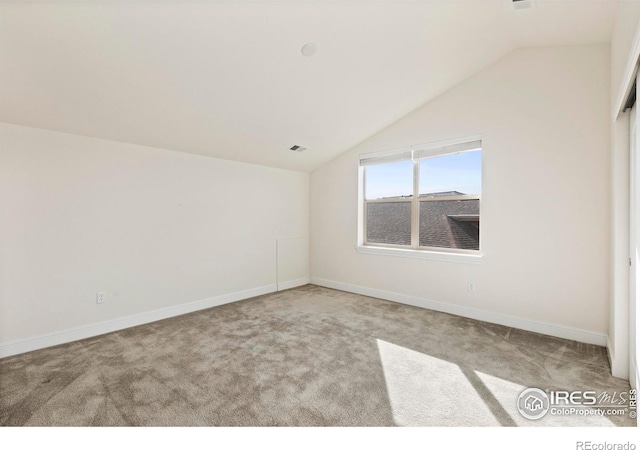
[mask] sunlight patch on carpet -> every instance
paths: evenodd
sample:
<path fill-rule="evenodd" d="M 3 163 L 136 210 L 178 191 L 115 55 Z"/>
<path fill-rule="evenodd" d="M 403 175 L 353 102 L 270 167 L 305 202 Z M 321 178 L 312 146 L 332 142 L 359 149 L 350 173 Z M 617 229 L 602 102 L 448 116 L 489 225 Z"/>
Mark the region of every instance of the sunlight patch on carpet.
<path fill-rule="evenodd" d="M 456 364 L 409 349 L 377 338 L 377 344 L 386 384 L 390 404 L 395 421 L 398 425 L 409 426 L 476 426 L 480 425 L 491 426 L 500 426 L 499 422 L 493 415 L 481 397 L 461 370 Z"/>

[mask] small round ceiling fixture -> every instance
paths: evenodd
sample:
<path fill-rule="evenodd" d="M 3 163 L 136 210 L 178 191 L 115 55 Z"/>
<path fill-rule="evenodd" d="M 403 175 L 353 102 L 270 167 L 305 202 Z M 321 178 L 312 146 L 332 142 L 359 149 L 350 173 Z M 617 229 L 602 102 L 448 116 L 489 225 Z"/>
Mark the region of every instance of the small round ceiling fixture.
<path fill-rule="evenodd" d="M 317 51 L 317 45 L 314 43 L 307 43 L 302 47 L 301 51 L 302 55 L 307 56 L 313 56 Z"/>

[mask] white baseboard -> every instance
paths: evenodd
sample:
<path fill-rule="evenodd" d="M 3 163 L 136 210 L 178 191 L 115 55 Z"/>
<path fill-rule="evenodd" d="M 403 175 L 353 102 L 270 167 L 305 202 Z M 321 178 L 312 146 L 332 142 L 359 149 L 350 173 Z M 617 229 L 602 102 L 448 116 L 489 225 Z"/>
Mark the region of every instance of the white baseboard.
<path fill-rule="evenodd" d="M 0 358 L 6 357 L 83 339 L 173 317 L 201 310 L 274 292 L 278 289 L 276 283 L 265 286 L 227 294 L 164 308 L 106 321 L 87 325 L 52 333 L 8 342 L 0 344 Z"/>
<path fill-rule="evenodd" d="M 310 280 L 309 277 L 305 277 L 297 279 L 280 282 L 279 281 L 277 286 L 278 290 L 279 291 L 283 291 L 281 290 L 289 289 L 301 286 L 308 284 Z"/>
<path fill-rule="evenodd" d="M 506 326 L 556 337 L 602 346 L 607 345 L 607 336 L 603 334 L 549 323 L 526 319 L 494 312 L 487 311 L 469 307 L 430 300 L 418 297 L 370 288 L 314 277 L 310 277 L 310 283 L 316 285 L 368 296 L 419 307 Z"/>

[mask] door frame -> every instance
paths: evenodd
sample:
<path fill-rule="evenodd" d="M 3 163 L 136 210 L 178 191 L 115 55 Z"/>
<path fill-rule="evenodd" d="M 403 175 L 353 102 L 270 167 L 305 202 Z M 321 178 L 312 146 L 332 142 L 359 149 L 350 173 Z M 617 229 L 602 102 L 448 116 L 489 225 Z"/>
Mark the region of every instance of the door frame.
<path fill-rule="evenodd" d="M 636 389 L 638 380 L 636 349 L 637 299 L 640 292 L 640 192 L 640 167 L 638 130 L 640 130 L 639 121 L 640 117 L 637 112 L 637 101 L 631 110 L 629 128 L 629 244 L 630 256 L 628 319 L 628 327 L 629 375 L 629 381 L 632 387 Z"/>

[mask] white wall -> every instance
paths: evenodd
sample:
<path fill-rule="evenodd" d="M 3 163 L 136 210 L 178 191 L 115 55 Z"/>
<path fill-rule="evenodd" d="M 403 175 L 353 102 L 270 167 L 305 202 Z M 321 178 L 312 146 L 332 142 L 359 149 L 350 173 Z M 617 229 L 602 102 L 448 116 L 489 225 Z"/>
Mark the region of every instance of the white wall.
<path fill-rule="evenodd" d="M 619 114 L 621 106 L 625 99 L 637 59 L 633 46 L 640 29 L 640 2 L 620 2 L 611 42 L 611 208 L 611 272 L 609 318 L 609 333 L 608 348 L 613 376 L 628 378 L 629 368 L 629 255 L 629 113 Z"/>
<path fill-rule="evenodd" d="M 291 270 L 291 263 L 308 258 L 304 244 L 292 247 L 279 257 L 286 270 L 276 280 L 276 239 L 302 238 L 303 243 L 308 236 L 308 174 L 296 172 L 5 124 L 0 124 L 0 353 L 9 354 L 53 341 L 41 340 L 27 347 L 10 346 L 34 337 L 139 314 L 138 322 L 159 317 L 143 314 L 165 307 L 168 314 L 190 310 L 179 305 L 214 298 L 195 305 L 190 309 L 275 290 L 277 282 L 305 281 L 306 269 Z M 107 291 L 108 303 L 98 306 L 95 300 L 97 291 Z"/>
<path fill-rule="evenodd" d="M 399 294 L 386 296 L 429 306 L 603 345 L 608 326 L 609 248 L 609 45 L 519 49 L 312 173 L 311 180 L 311 282 L 363 291 Z M 357 226 L 357 154 L 479 134 L 483 136 L 484 161 L 481 235 L 484 257 L 481 265 L 473 265 L 356 253 Z M 476 292 L 467 291 L 468 280 L 476 282 Z"/>

